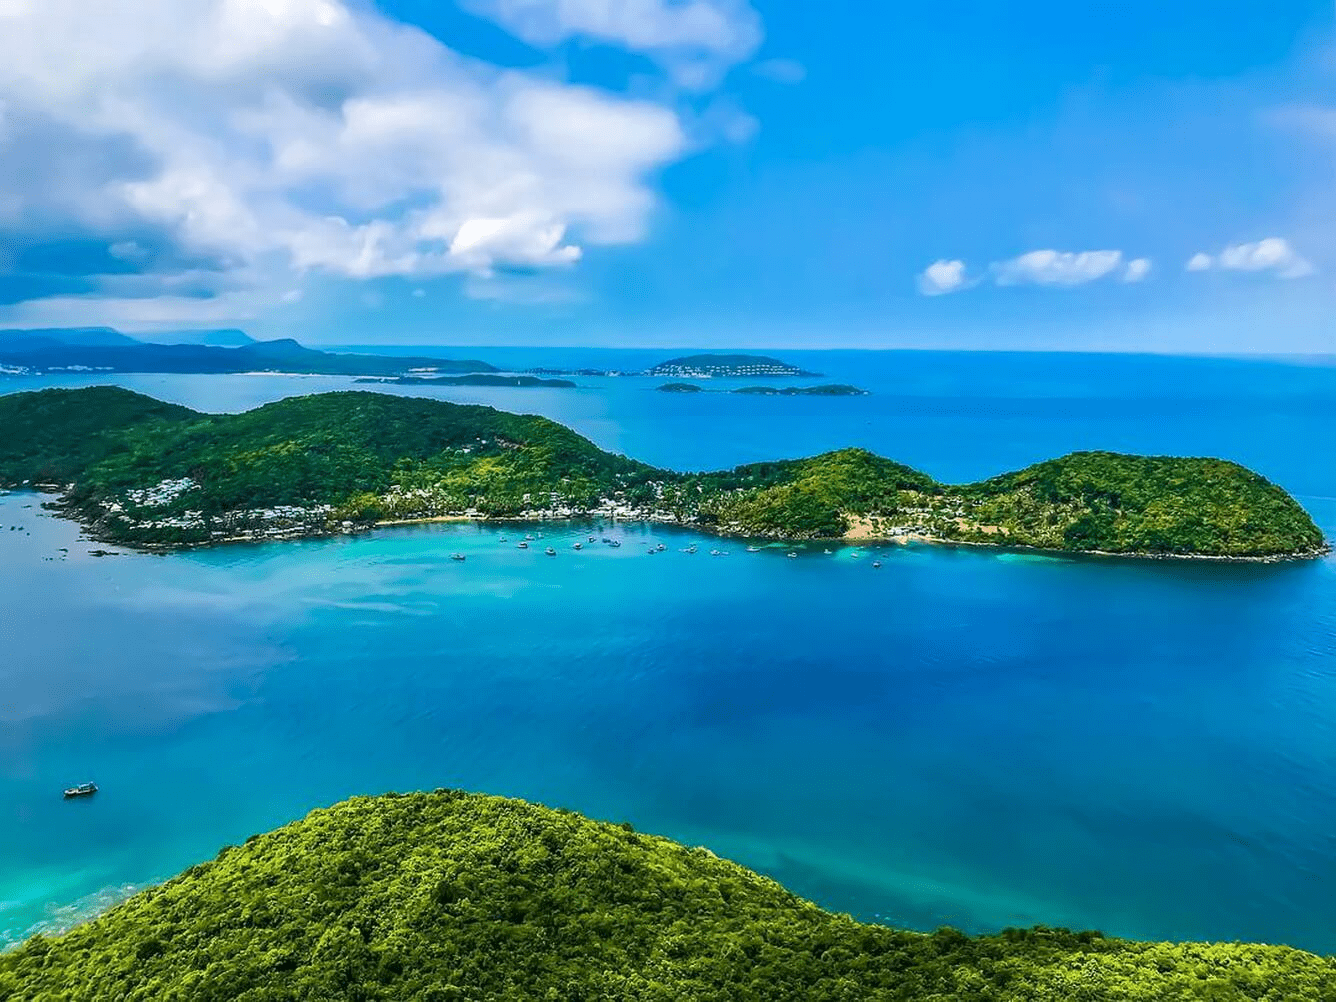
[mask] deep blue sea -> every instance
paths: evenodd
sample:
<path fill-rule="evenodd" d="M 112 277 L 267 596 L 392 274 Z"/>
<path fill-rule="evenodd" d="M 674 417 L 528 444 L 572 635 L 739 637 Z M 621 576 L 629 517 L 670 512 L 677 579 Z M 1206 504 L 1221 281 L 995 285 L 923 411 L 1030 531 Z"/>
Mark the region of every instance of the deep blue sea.
<path fill-rule="evenodd" d="M 452 786 L 529 798 L 711 847 L 834 909 L 915 929 L 951 924 L 974 932 L 1042 922 L 1137 937 L 1262 940 L 1336 953 L 1336 561 L 1261 565 L 1074 559 L 935 547 L 744 552 L 743 546 L 669 529 L 616 526 L 626 545 L 571 548 L 584 526 L 432 525 L 390 529 L 359 538 L 236 546 L 171 555 L 91 556 L 76 527 L 42 512 L 37 495 L 0 496 L 0 943 L 64 924 L 260 831 L 352 794 Z M 390 388 L 553 416 L 607 447 L 675 468 L 706 468 L 861 444 L 947 480 L 972 480 L 1080 447 L 1223 456 L 1245 463 L 1290 489 L 1336 537 L 1336 367 L 1330 360 L 1274 361 L 1026 354 L 783 352 L 781 356 L 874 392 L 855 399 L 656 394 L 657 380 L 582 378 L 579 390 Z M 238 410 L 291 394 L 350 387 L 341 377 L 116 376 L 120 384 L 208 410 Z M 511 365 L 642 366 L 668 353 L 476 348 L 448 350 Z M 104 377 L 0 378 L 0 391 L 109 381 Z M 91 801 L 62 802 L 61 788 L 91 778 L 103 788 Z M 559 556 L 514 547 L 522 532 L 543 533 Z"/>

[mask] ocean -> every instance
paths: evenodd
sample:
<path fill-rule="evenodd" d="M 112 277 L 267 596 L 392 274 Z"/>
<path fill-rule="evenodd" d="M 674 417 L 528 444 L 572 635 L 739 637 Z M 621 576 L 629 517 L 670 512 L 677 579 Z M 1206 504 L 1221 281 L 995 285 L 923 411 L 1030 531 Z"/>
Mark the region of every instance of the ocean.
<path fill-rule="evenodd" d="M 352 538 L 233 546 L 168 555 L 93 556 L 75 526 L 42 512 L 40 496 L 13 492 L 0 505 L 0 944 L 64 925 L 257 833 L 349 795 L 450 786 L 533 799 L 702 845 L 761 871 L 828 907 L 897 926 L 985 931 L 1040 922 L 1143 938 L 1254 940 L 1336 951 L 1336 560 L 1267 565 L 1076 558 L 923 546 L 769 548 L 649 526 L 429 524 Z M 860 444 L 952 482 L 977 479 L 1079 448 L 1219 456 L 1243 462 L 1289 489 L 1336 537 L 1336 367 L 1328 360 L 1242 360 L 1131 356 L 784 351 L 781 357 L 873 391 L 869 397 L 813 398 L 656 394 L 659 380 L 578 378 L 580 389 L 370 387 L 547 414 L 614 450 L 675 468 L 701 469 Z M 354 386 L 334 376 L 0 376 L 0 391 L 111 381 L 206 410 L 240 410 L 281 396 Z M 638 368 L 667 354 L 568 349 L 442 349 L 511 365 Z M 89 801 L 63 802 L 61 788 L 91 778 L 103 791 Z M 558 549 L 556 559 L 514 544 L 527 531 Z M 616 533 L 623 547 L 571 544 Z"/>

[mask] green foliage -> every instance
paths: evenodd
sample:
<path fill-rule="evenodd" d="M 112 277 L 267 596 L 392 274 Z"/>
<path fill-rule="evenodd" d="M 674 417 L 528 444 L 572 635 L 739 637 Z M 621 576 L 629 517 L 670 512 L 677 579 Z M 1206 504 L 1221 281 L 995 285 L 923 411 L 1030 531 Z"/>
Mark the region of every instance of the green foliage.
<path fill-rule="evenodd" d="M 1129 456 L 1105 452 L 1085 452 L 1042 463 L 967 488 L 962 492 L 978 502 L 973 517 L 980 522 L 1004 527 L 1012 540 L 1065 549 L 1166 554 L 1210 554 L 1240 556 L 1261 556 L 1318 550 L 1324 539 L 1306 512 L 1284 490 L 1238 464 L 1215 459 Z"/>
<path fill-rule="evenodd" d="M 48 482 L 75 483 L 64 503 L 104 538 L 123 543 L 183 544 L 223 537 L 282 508 L 297 509 L 295 534 L 329 530 L 332 525 L 466 513 L 500 517 L 555 508 L 582 513 L 615 500 L 632 505 L 641 517 L 703 523 L 731 533 L 788 538 L 828 538 L 843 535 L 854 523 L 902 528 L 940 539 L 1013 544 L 1074 551 L 1259 557 L 1320 552 L 1325 541 L 1307 513 L 1282 489 L 1240 466 L 1220 460 L 1077 453 L 972 485 L 951 487 L 863 449 L 847 449 L 801 460 L 751 464 L 728 471 L 688 474 L 659 470 L 604 451 L 549 419 L 422 399 L 355 391 L 291 398 L 237 415 L 203 415 L 119 389 L 99 387 L 85 390 L 48 390 L 0 397 L 0 486 Z M 180 492 L 144 497 L 173 482 L 186 482 Z"/>
<path fill-rule="evenodd" d="M 442 791 L 430 794 L 353 799 L 233 848 L 56 939 L 36 938 L 0 958 L 0 999 L 11 1002 L 45 999 L 252 1002 L 276 1000 L 620 1000 L 754 1002 L 801 1000 L 1254 1000 L 1301 1002 L 1336 997 L 1336 962 L 1282 946 L 1140 943 L 1041 927 L 974 939 L 948 929 L 927 935 L 864 924 L 822 910 L 765 878 L 701 849 L 514 800 Z"/>

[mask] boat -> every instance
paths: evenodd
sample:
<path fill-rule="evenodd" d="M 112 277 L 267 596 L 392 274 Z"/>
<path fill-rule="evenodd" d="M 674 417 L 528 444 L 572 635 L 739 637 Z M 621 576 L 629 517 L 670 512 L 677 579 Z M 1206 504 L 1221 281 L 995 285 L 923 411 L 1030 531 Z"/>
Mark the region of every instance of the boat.
<path fill-rule="evenodd" d="M 459 553 L 454 553 L 451 558 L 454 561 L 462 562 L 466 560 L 465 554 Z"/>
<path fill-rule="evenodd" d="M 590 535 L 589 537 L 588 535 L 588 542 L 592 543 L 596 541 L 594 536 Z"/>
<path fill-rule="evenodd" d="M 517 548 L 522 549 L 528 549 L 528 542 L 522 541 L 517 544 Z"/>
<path fill-rule="evenodd" d="M 881 562 L 879 561 L 874 561 L 872 565 L 874 569 L 879 568 L 882 566 Z"/>
<path fill-rule="evenodd" d="M 723 555 L 723 551 L 717 549 L 713 549 L 709 552 L 711 556 L 719 556 Z"/>
<path fill-rule="evenodd" d="M 556 550 L 550 546 L 545 549 L 545 554 L 549 556 L 556 556 Z"/>
<path fill-rule="evenodd" d="M 750 545 L 747 548 L 747 552 L 753 553 L 760 552 L 761 547 Z"/>
<path fill-rule="evenodd" d="M 88 782 L 64 790 L 63 797 L 68 799 L 91 796 L 98 792 L 98 786 L 94 783 Z"/>
<path fill-rule="evenodd" d="M 796 552 L 788 552 L 787 557 L 792 559 L 796 559 L 798 555 Z"/>
<path fill-rule="evenodd" d="M 832 554 L 832 550 L 828 548 L 824 550 L 824 554 L 828 555 Z"/>
<path fill-rule="evenodd" d="M 504 543 L 508 542 L 508 538 L 504 536 L 500 536 L 499 540 L 500 543 Z"/>
<path fill-rule="evenodd" d="M 666 550 L 666 544 L 661 542 L 657 545 L 656 549 L 658 552 L 662 552 Z"/>
<path fill-rule="evenodd" d="M 573 549 L 577 550 L 581 550 L 583 546 L 583 542 L 577 542 L 573 544 Z"/>
<path fill-rule="evenodd" d="M 616 539 L 609 539 L 609 545 L 613 547 L 619 547 L 622 545 L 620 541 Z"/>
<path fill-rule="evenodd" d="M 534 538 L 535 537 L 531 534 L 526 534 L 524 538 L 529 541 L 533 540 Z"/>

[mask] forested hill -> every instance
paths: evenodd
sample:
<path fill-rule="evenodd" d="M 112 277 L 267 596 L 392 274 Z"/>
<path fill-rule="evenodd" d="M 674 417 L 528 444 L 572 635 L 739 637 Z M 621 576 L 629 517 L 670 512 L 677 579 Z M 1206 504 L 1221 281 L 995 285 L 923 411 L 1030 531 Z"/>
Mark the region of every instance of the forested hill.
<path fill-rule="evenodd" d="M 1043 928 L 972 938 L 947 929 L 927 935 L 864 924 L 822 910 L 763 877 L 701 849 L 515 800 L 442 791 L 350 800 L 237 846 L 56 939 L 37 938 L 0 957 L 0 1000 L 188 1000 L 195 1002 L 358 999 L 412 1002 L 593 1002 L 605 999 L 652 1002 L 780 1002 L 946 1000 L 1254 1000 L 1312 1002 L 1336 997 L 1334 961 L 1280 946 L 1134 942 Z"/>
<path fill-rule="evenodd" d="M 205 415 L 114 387 L 0 395 L 0 486 L 60 485 L 63 508 L 106 541 L 156 546 L 195 545 L 212 541 L 352 531 L 380 521 L 446 516 L 549 518 L 596 515 L 693 525 L 729 534 L 791 539 L 904 537 L 1109 553 L 1263 558 L 1316 555 L 1326 547 L 1321 533 L 1301 506 L 1281 488 L 1237 464 L 1216 459 L 1130 456 L 1104 452 L 1077 453 L 971 485 L 950 485 L 859 448 L 702 474 L 666 471 L 606 451 L 552 420 L 472 406 L 366 392 L 343 392 L 292 398 L 237 415 Z"/>

